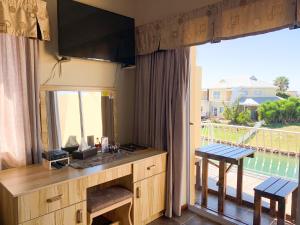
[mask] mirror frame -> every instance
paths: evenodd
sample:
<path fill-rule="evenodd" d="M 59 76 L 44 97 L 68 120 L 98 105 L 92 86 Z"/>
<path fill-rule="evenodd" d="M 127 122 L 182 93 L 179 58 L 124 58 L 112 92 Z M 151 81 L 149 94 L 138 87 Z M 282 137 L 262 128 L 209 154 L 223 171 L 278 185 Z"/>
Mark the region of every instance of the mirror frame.
<path fill-rule="evenodd" d="M 114 124 L 115 140 L 118 141 L 118 132 L 117 111 L 117 92 L 115 88 L 111 87 L 89 86 L 80 86 L 58 85 L 42 85 L 41 84 L 39 94 L 40 92 L 40 113 L 41 135 L 41 139 L 43 147 L 43 150 L 47 151 L 50 150 L 49 147 L 48 123 L 48 119 L 46 103 L 46 92 L 49 91 L 88 91 L 111 92 L 114 99 Z"/>

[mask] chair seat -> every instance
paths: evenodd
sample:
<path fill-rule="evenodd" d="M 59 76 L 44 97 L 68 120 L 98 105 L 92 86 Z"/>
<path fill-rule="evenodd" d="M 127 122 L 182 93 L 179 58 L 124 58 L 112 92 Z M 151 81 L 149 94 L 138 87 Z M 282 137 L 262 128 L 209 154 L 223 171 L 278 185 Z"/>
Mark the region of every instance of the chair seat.
<path fill-rule="evenodd" d="M 294 191 L 298 188 L 298 183 L 280 178 L 272 177 L 269 178 L 253 189 L 257 192 L 266 197 L 271 197 L 279 199 L 281 198 L 285 198 Z"/>
<path fill-rule="evenodd" d="M 122 187 L 116 186 L 112 187 L 110 187 L 102 190 L 98 190 L 88 194 L 87 199 L 88 204 L 87 205 L 87 209 L 89 213 L 93 213 L 106 208 L 113 205 L 117 203 L 133 197 L 133 196 L 132 192 Z"/>

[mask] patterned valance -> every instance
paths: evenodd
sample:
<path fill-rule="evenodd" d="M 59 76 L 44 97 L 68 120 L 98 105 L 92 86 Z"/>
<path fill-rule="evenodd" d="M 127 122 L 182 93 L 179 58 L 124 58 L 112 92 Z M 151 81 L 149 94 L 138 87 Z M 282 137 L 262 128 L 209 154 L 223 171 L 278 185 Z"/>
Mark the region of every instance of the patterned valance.
<path fill-rule="evenodd" d="M 38 38 L 42 40 L 50 40 L 49 24 L 49 20 L 47 11 L 46 6 L 46 2 L 41 0 L 0 0 L 0 33 L 5 33 L 18 36 L 22 36 L 32 38 Z"/>
<path fill-rule="evenodd" d="M 297 21 L 300 26 L 300 0 L 222 0 L 224 1 L 185 13 L 180 14 L 155 22 L 137 27 L 136 32 L 137 55 L 141 55 L 151 53 L 158 50 L 174 49 L 179 47 L 196 45 L 208 42 L 213 42 L 225 39 L 229 39 L 254 34 L 262 33 L 278 29 L 290 27 L 294 27 Z"/>
<path fill-rule="evenodd" d="M 221 4 L 221 14 L 215 30 L 215 39 L 225 39 L 237 37 L 244 36 L 251 34 L 266 32 L 277 29 L 289 27 L 293 27 L 295 24 L 295 18 L 296 0 L 224 0 Z"/>
<path fill-rule="evenodd" d="M 194 10 L 190 12 L 176 15 L 168 18 L 164 20 L 156 21 L 155 22 L 137 27 L 136 32 L 136 37 L 137 53 L 140 55 L 151 53 L 160 49 L 162 50 L 178 48 L 176 47 L 181 46 L 189 46 L 195 44 L 200 44 L 208 42 L 212 40 L 213 36 L 213 26 L 215 19 L 216 12 L 217 8 L 213 6 L 209 6 Z"/>
<path fill-rule="evenodd" d="M 159 48 L 160 41 L 161 35 L 160 36 L 161 28 L 160 30 L 161 23 L 160 21 L 156 21 L 156 22 L 144 25 L 136 28 L 136 45 L 137 53 L 140 55 L 145 54 L 149 54 L 158 50 Z"/>

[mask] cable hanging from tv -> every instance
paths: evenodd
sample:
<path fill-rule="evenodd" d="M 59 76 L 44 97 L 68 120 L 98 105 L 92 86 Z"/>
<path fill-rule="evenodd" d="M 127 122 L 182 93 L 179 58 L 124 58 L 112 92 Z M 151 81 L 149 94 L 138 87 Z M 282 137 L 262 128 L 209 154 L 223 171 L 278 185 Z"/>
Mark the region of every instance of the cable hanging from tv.
<path fill-rule="evenodd" d="M 43 84 L 43 85 L 47 84 L 50 80 L 53 80 L 56 76 L 58 70 L 58 77 L 61 78 L 62 76 L 62 63 L 67 62 L 68 62 L 72 59 L 71 58 L 63 56 L 62 57 L 58 56 L 57 55 L 57 60 L 55 64 L 53 66 L 50 73 L 48 78 Z"/>

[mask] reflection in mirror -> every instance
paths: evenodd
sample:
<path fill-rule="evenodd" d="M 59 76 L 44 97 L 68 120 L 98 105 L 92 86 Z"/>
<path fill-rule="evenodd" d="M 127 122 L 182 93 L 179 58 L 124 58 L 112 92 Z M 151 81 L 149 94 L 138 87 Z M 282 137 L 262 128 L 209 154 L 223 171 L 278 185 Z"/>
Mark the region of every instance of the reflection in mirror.
<path fill-rule="evenodd" d="M 115 139 L 114 130 L 114 120 L 113 99 L 112 94 L 108 92 L 92 91 L 46 91 L 46 101 L 48 133 L 48 149 L 54 149 L 77 146 L 82 142 L 82 139 L 91 146 L 91 145 L 100 143 L 102 137 L 108 137 L 110 143 L 114 143 Z"/>

